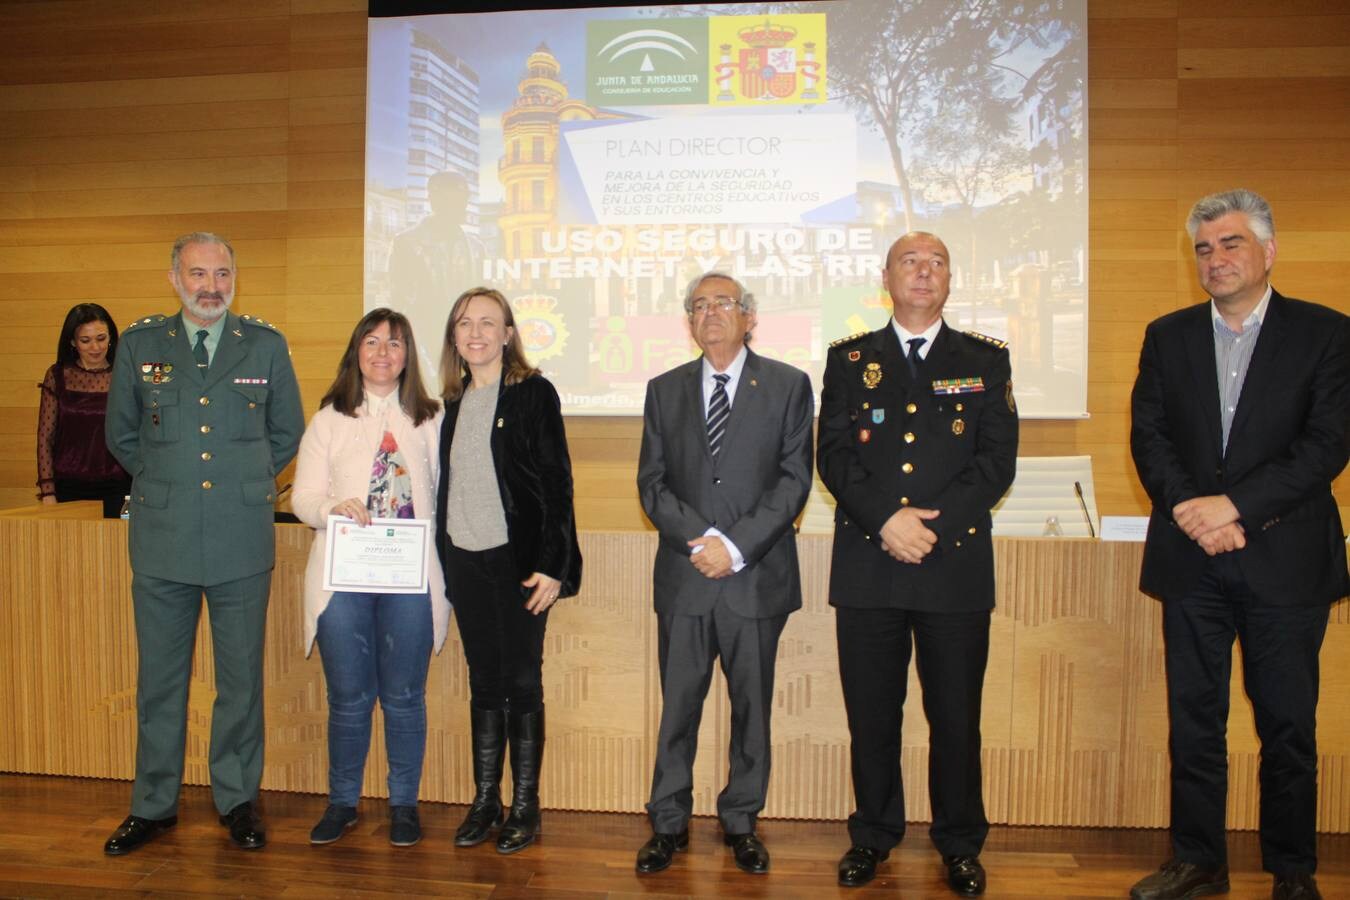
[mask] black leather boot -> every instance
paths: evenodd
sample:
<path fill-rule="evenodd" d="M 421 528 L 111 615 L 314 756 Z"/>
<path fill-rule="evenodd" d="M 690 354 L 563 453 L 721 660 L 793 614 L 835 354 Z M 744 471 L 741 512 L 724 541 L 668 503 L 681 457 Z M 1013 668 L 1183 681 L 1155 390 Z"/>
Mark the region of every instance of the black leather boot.
<path fill-rule="evenodd" d="M 538 793 L 544 738 L 544 712 L 542 708 L 537 711 L 525 713 L 510 712 L 507 716 L 507 725 L 513 781 L 513 796 L 509 814 L 501 829 L 496 844 L 499 853 L 508 854 L 518 852 L 533 843 L 540 829 L 540 816 Z"/>
<path fill-rule="evenodd" d="M 483 710 L 470 706 L 474 777 L 476 793 L 464 821 L 457 830 L 454 841 L 458 847 L 471 847 L 483 842 L 501 821 L 503 812 L 500 790 L 506 741 L 506 710 Z"/>

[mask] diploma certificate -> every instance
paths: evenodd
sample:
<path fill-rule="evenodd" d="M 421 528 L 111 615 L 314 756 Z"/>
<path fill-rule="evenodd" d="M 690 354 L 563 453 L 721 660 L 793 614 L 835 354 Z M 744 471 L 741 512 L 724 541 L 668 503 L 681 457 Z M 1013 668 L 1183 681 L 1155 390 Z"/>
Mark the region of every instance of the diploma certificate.
<path fill-rule="evenodd" d="M 428 566 L 431 549 L 432 521 L 417 519 L 373 519 L 370 525 L 363 528 L 347 517 L 331 515 L 327 519 L 323 590 L 369 593 L 421 593 L 428 590 Z"/>

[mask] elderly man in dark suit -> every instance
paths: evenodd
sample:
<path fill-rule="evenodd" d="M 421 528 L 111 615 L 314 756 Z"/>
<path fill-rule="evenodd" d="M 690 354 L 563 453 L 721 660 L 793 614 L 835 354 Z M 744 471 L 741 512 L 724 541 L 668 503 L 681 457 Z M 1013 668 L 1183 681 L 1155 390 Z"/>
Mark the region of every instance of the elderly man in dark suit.
<path fill-rule="evenodd" d="M 927 232 L 911 232 L 889 249 L 883 281 L 893 301 L 893 317 L 880 330 L 836 341 L 828 352 L 819 425 L 819 467 L 823 481 L 838 501 L 828 597 L 836 610 L 841 682 L 848 716 L 856 809 L 847 823 L 852 845 L 838 864 L 841 886 L 865 885 L 906 832 L 905 806 L 900 764 L 902 717 L 911 651 L 916 653 L 925 714 L 930 727 L 929 786 L 933 815 L 930 836 L 945 862 L 950 888 L 966 896 L 983 892 L 986 875 L 978 859 L 988 828 L 982 799 L 980 714 L 994 592 L 991 510 L 1012 483 L 1019 433 L 1007 351 L 1002 341 L 947 328 L 941 314 L 949 293 L 950 259 L 945 243 Z"/>
<path fill-rule="evenodd" d="M 1318 657 L 1331 602 L 1350 593 L 1344 536 L 1331 484 L 1350 458 L 1350 318 L 1325 306 L 1283 297 L 1268 284 L 1277 246 L 1268 202 L 1249 190 L 1233 190 L 1201 198 L 1188 217 L 1200 282 L 1212 300 L 1164 316 L 1147 326 L 1132 402 L 1131 452 L 1152 506 L 1141 576 L 1142 590 L 1163 600 L 1171 760 L 1171 859 L 1130 891 L 1134 900 L 1172 900 L 1228 891 L 1224 813 L 1227 791 L 1226 730 L 1233 642 L 1241 642 L 1245 684 L 1260 741 L 1260 836 L 1264 868 L 1274 875 L 1274 900 L 1317 899 L 1315 822 L 1317 761 L 1315 735 L 1319 677 Z"/>
<path fill-rule="evenodd" d="M 754 298 L 732 277 L 709 272 L 692 282 L 685 298 L 690 330 L 703 355 L 652 380 L 648 385 L 637 483 L 644 510 L 661 535 L 653 572 L 663 704 L 649 812 L 654 834 L 638 853 L 636 867 L 643 874 L 668 868 L 675 851 L 686 849 L 692 804 L 692 770 L 703 703 L 719 655 L 732 705 L 729 779 L 718 799 L 718 815 L 738 868 L 751 873 L 767 872 L 770 856 L 755 832 L 757 816 L 764 806 L 770 767 L 770 717 L 777 644 L 788 615 L 802 605 L 794 525 L 811 485 L 813 397 L 806 373 L 751 352 L 747 343 L 757 320 Z"/>
<path fill-rule="evenodd" d="M 173 247 L 169 279 L 183 304 L 179 314 L 145 317 L 124 330 L 109 392 L 105 429 L 108 448 L 133 478 L 128 531 L 138 656 L 136 777 L 130 815 L 104 845 L 107 855 L 127 854 L 174 825 L 183 772 L 188 692 L 198 619 L 205 593 L 212 633 L 217 696 L 213 707 L 209 759 L 213 799 L 234 843 L 248 850 L 263 847 L 266 833 L 255 809 L 263 763 L 263 638 L 275 549 L 273 519 L 277 475 L 296 454 L 305 422 L 286 340 L 268 323 L 227 311 L 234 297 L 236 270 L 232 246 L 218 235 L 198 231 L 180 238 Z"/>

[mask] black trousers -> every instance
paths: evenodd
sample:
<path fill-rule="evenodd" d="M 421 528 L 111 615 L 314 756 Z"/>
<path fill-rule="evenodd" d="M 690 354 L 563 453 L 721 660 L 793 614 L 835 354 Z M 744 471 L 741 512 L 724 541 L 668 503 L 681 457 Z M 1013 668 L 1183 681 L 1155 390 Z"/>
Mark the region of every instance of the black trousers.
<path fill-rule="evenodd" d="M 1164 632 L 1170 724 L 1171 780 L 1171 834 L 1175 856 L 1184 861 L 1210 867 L 1226 861 L 1227 729 L 1233 642 L 1241 642 L 1244 688 L 1252 705 L 1256 730 L 1261 743 L 1259 829 L 1264 869 L 1281 876 L 1316 871 L 1316 710 L 1319 688 L 1318 656 L 1328 622 L 1329 606 L 1263 606 L 1255 602 L 1231 553 L 1211 558 L 1203 579 L 1189 596 L 1164 601 Z"/>
<path fill-rule="evenodd" d="M 911 648 L 916 652 L 925 715 L 930 728 L 929 789 L 933 818 L 929 836 L 942 855 L 975 855 L 981 851 L 989 826 L 983 805 L 980 725 L 982 692 L 989 647 L 990 612 L 936 613 L 885 608 L 873 609 L 838 607 L 836 615 L 840 672 L 851 738 L 851 757 L 856 807 L 848 822 L 851 843 L 887 851 L 900 842 L 907 828 L 901 764 L 901 733 Z"/>
<path fill-rule="evenodd" d="M 101 482 L 86 482 L 57 478 L 54 484 L 54 492 L 58 502 L 64 502 L 86 500 L 97 500 L 103 502 L 103 518 L 118 518 L 125 497 L 130 495 L 130 478 Z"/>
<path fill-rule="evenodd" d="M 468 667 L 472 706 L 484 710 L 509 710 L 520 713 L 539 711 L 543 707 L 542 664 L 547 611 L 534 615 L 524 607 L 530 592 L 520 584 L 509 547 L 505 545 L 483 551 L 466 551 L 448 545 L 446 556 L 446 580 Z"/>

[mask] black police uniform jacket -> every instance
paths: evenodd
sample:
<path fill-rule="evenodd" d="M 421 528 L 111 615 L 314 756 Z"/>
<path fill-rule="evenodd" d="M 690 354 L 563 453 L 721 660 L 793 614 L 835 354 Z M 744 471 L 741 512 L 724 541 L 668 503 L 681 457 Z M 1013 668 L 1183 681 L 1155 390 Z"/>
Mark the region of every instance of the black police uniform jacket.
<path fill-rule="evenodd" d="M 837 502 L 829 595 L 832 606 L 962 612 L 990 609 L 995 605 L 990 511 L 1011 485 L 1015 472 L 1019 424 L 1012 392 L 1009 354 L 1003 341 L 953 330 L 943 324 L 915 380 L 911 375 L 891 320 L 880 330 L 835 342 L 828 351 L 819 422 L 818 470 Z M 938 543 L 920 564 L 896 562 L 881 548 L 878 531 L 902 505 L 940 510 L 938 517 L 925 523 L 938 537 Z"/>

